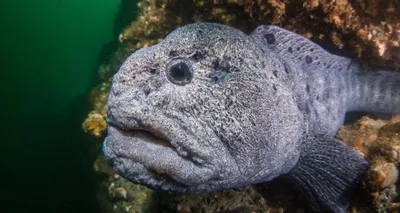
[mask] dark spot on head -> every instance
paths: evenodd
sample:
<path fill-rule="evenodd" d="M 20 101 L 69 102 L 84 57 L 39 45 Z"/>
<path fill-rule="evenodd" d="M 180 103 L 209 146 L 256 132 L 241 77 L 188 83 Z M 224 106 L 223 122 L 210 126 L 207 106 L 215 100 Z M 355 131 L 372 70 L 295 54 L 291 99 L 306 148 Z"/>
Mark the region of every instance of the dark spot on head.
<path fill-rule="evenodd" d="M 231 99 L 229 99 L 228 104 L 227 103 L 226 108 L 228 108 L 233 105 L 233 100 Z"/>
<path fill-rule="evenodd" d="M 228 60 L 224 60 L 220 61 L 216 69 L 217 69 L 217 70 L 221 68 L 228 72 L 230 71 L 230 64 Z"/>
<path fill-rule="evenodd" d="M 276 77 L 278 77 L 278 71 L 277 70 L 273 70 L 273 75 Z"/>
<path fill-rule="evenodd" d="M 273 88 L 276 92 L 277 90 L 277 89 L 276 85 L 273 85 Z"/>
<path fill-rule="evenodd" d="M 148 96 L 151 90 L 149 86 L 145 86 L 147 87 L 144 87 L 143 91 L 146 97 L 147 96 Z"/>
<path fill-rule="evenodd" d="M 307 83 L 306 88 L 307 93 L 311 92 L 310 91 L 310 87 Z"/>
<path fill-rule="evenodd" d="M 156 72 L 156 69 L 150 69 L 150 73 L 153 74 L 157 73 Z"/>
<path fill-rule="evenodd" d="M 203 54 L 198 51 L 196 51 L 196 52 L 192 57 L 193 60 L 197 62 L 198 61 L 204 58 Z"/>
<path fill-rule="evenodd" d="M 313 52 L 315 50 L 312 48 L 311 47 L 310 52 Z"/>
<path fill-rule="evenodd" d="M 176 51 L 170 51 L 169 54 L 169 56 L 175 58 L 173 57 L 178 57 L 178 55 Z"/>
<path fill-rule="evenodd" d="M 243 58 L 239 57 L 235 60 L 240 64 L 243 64 L 244 61 Z"/>
<path fill-rule="evenodd" d="M 311 64 L 312 63 L 312 59 L 308 54 L 305 58 L 305 60 L 307 64 Z"/>
<path fill-rule="evenodd" d="M 265 34 L 264 37 L 266 40 L 268 44 L 274 44 L 276 40 L 274 35 L 272 34 Z"/>
<path fill-rule="evenodd" d="M 300 47 L 297 47 L 296 50 L 299 51 L 300 49 Z"/>
<path fill-rule="evenodd" d="M 179 112 L 183 113 L 187 110 L 183 107 L 180 106 L 178 107 L 177 108 Z"/>
<path fill-rule="evenodd" d="M 293 53 L 293 51 L 292 47 L 289 47 L 288 50 L 289 53 Z"/>
<path fill-rule="evenodd" d="M 167 98 L 163 98 L 161 101 L 161 106 L 168 106 L 170 100 Z"/>
<path fill-rule="evenodd" d="M 203 37 L 203 31 L 202 30 L 198 30 L 195 35 L 197 39 L 201 39 L 199 38 Z"/>
<path fill-rule="evenodd" d="M 219 60 L 213 60 L 212 63 L 213 69 L 217 69 L 217 68 L 219 65 Z"/>

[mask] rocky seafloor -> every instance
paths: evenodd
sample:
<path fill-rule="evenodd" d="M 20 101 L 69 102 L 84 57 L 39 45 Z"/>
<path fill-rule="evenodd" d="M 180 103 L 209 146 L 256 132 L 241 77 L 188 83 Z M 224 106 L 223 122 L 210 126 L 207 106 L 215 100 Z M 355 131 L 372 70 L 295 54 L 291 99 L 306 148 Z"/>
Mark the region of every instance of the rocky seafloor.
<path fill-rule="evenodd" d="M 102 82 L 92 90 L 90 98 L 93 109 L 82 124 L 84 131 L 98 139 L 100 146 L 107 126 L 105 108 L 112 75 L 116 72 L 127 56 L 136 50 L 159 42 L 170 32 L 180 26 L 194 22 L 205 21 L 222 23 L 233 26 L 249 33 L 259 24 L 275 24 L 303 35 L 321 45 L 331 52 L 355 58 L 367 69 L 384 68 L 400 71 L 400 1 L 358 0 L 351 1 L 343 0 L 304 0 L 300 1 L 290 0 L 144 0 L 138 3 L 140 13 L 137 18 L 118 35 L 118 47 L 109 59 L 99 66 L 99 75 Z M 270 212 L 306 212 L 294 191 L 285 188 L 285 184 L 278 181 L 239 189 L 201 195 L 175 196 L 152 191 L 144 187 L 131 183 L 114 173 L 106 163 L 101 153 L 93 166 L 98 175 L 98 198 L 103 212 Z M 354 198 L 348 212 L 400 212 L 400 205 L 398 177 L 398 170 L 400 163 L 400 116 L 385 120 L 374 119 L 365 115 L 355 123 L 344 125 L 336 136 L 362 155 L 370 162 L 371 166 L 360 183 L 360 188 Z"/>

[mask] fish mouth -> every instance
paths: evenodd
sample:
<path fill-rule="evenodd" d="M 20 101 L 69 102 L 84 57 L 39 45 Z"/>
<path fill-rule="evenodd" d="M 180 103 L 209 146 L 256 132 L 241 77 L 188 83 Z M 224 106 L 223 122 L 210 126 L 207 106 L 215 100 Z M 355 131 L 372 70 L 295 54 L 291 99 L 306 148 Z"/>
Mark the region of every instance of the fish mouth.
<path fill-rule="evenodd" d="M 164 123 L 157 123 L 153 121 L 151 124 L 138 121 L 134 128 L 128 128 L 117 126 L 113 122 L 109 122 L 108 129 L 108 135 L 104 142 L 103 150 L 107 159 L 112 162 L 114 169 L 123 176 L 135 182 L 147 185 L 151 188 L 159 188 L 167 183 L 182 186 L 188 186 L 199 185 L 206 182 L 214 176 L 214 171 L 213 167 L 206 158 L 201 155 L 197 150 L 192 147 L 183 145 L 183 140 L 195 140 L 188 135 L 182 134 L 184 131 L 176 126 L 167 125 Z"/>
<path fill-rule="evenodd" d="M 109 127 L 114 128 L 122 134 L 129 135 L 143 139 L 147 143 L 151 144 L 155 146 L 160 146 L 165 148 L 169 148 L 173 150 L 181 157 L 185 160 L 191 161 L 193 163 L 199 166 L 203 166 L 206 164 L 205 157 L 200 157 L 200 154 L 196 151 L 194 151 L 189 148 L 187 148 L 178 141 L 179 139 L 170 132 L 166 133 L 163 132 L 158 129 L 151 126 L 129 129 L 131 130 L 126 130 L 115 125 L 109 122 Z"/>

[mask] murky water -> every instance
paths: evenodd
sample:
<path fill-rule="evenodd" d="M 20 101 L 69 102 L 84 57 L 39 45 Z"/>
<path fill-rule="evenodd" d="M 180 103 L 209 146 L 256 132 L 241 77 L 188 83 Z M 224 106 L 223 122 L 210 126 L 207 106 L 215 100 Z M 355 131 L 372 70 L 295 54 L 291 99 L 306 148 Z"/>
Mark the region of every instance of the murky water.
<path fill-rule="evenodd" d="M 1 176 L 6 179 L 2 182 L 2 197 L 0 212 L 96 212 L 92 166 L 94 155 L 89 151 L 90 143 L 80 127 L 81 122 L 85 115 L 85 108 L 89 91 L 95 84 L 97 77 L 97 64 L 102 45 L 114 39 L 114 18 L 120 2 L 116 0 L 62 0 L 58 1 L 48 0 L 36 1 L 2 1 L 0 6 L 2 23 L 1 38 L 2 66 L 1 71 L 5 76 L 2 80 L 2 119 L 1 159 L 2 165 Z"/>

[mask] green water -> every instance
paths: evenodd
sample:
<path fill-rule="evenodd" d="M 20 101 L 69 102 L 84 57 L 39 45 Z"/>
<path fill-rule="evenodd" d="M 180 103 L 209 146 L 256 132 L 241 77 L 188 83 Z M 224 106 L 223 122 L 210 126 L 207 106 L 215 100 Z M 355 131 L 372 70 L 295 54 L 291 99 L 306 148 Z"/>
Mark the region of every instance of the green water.
<path fill-rule="evenodd" d="M 97 212 L 92 164 L 95 154 L 90 149 L 91 143 L 82 131 L 80 126 L 89 108 L 87 99 L 88 93 L 95 84 L 97 77 L 96 69 L 102 45 L 113 40 L 115 36 L 114 18 L 120 2 L 116 0 L 37 0 L 35 1 L 2 1 L 0 5 L 2 25 L 1 36 L 1 73 L 6 77 L 2 77 L 2 105 L 1 173 L 2 195 L 0 212 Z"/>

